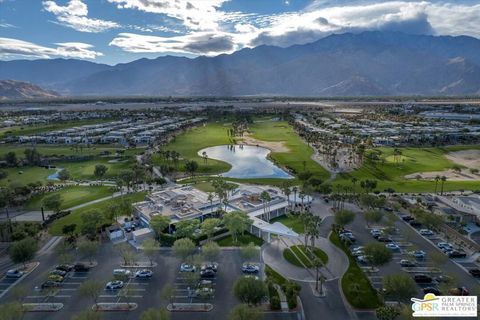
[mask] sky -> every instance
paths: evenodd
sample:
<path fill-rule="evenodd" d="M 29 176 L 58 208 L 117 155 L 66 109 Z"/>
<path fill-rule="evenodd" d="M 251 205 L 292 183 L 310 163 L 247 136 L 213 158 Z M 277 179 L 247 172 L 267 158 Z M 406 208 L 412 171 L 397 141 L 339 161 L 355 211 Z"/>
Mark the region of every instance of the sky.
<path fill-rule="evenodd" d="M 436 35 L 465 35 L 480 38 L 480 0 L 466 0 L 430 1 L 332 0 L 0 0 L 0 60 L 52 58 L 74 58 L 110 64 L 122 63 L 142 58 L 153 58 L 165 55 L 177 55 L 191 57 L 202 55 L 212 56 L 231 53 L 241 49 L 264 45 L 287 46 L 312 42 L 334 33 L 357 32 L 373 30 L 398 31 L 415 34 Z"/>

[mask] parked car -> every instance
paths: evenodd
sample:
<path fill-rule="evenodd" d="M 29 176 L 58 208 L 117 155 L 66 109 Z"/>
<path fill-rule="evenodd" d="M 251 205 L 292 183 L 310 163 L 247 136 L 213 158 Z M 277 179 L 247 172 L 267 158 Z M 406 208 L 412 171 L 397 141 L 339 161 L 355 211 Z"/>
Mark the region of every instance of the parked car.
<path fill-rule="evenodd" d="M 51 271 L 50 270 L 50 275 L 56 275 L 64 277 L 66 276 L 67 272 L 63 271 L 64 270 L 55 269 Z"/>
<path fill-rule="evenodd" d="M 113 271 L 113 275 L 115 276 L 130 277 L 131 273 L 131 271 L 126 269 L 114 269 Z"/>
<path fill-rule="evenodd" d="M 426 257 L 426 253 L 422 250 L 417 250 L 410 252 L 411 255 L 418 259 L 424 259 Z"/>
<path fill-rule="evenodd" d="M 363 251 L 364 247 L 365 246 L 358 246 L 351 249 L 351 251 L 352 253 L 358 251 Z"/>
<path fill-rule="evenodd" d="M 6 278 L 19 278 L 23 276 L 24 274 L 24 272 L 20 271 L 17 269 L 11 269 L 6 272 Z"/>
<path fill-rule="evenodd" d="M 358 255 L 357 260 L 358 262 L 363 264 L 367 264 L 369 261 L 369 256 L 363 255 L 359 256 Z"/>
<path fill-rule="evenodd" d="M 377 239 L 377 241 L 387 243 L 389 243 L 393 241 L 390 237 L 383 236 L 379 236 Z"/>
<path fill-rule="evenodd" d="M 402 220 L 406 221 L 407 222 L 414 220 L 414 218 L 412 216 L 408 215 L 404 216 L 402 216 Z"/>
<path fill-rule="evenodd" d="M 51 280 L 49 280 L 45 281 L 45 282 L 41 284 L 41 289 L 56 287 L 58 287 L 62 284 L 60 282 L 56 282 Z"/>
<path fill-rule="evenodd" d="M 140 270 L 135 272 L 135 277 L 138 278 L 148 278 L 152 277 L 153 273 L 151 270 L 145 269 L 144 270 Z"/>
<path fill-rule="evenodd" d="M 430 283 L 432 282 L 432 278 L 429 276 L 422 274 L 418 274 L 413 277 L 415 278 L 413 278 L 416 283 Z"/>
<path fill-rule="evenodd" d="M 449 290 L 449 294 L 451 295 L 458 296 L 468 296 L 469 294 L 469 292 L 467 288 L 463 287 L 459 287 L 457 288 L 453 288 Z"/>
<path fill-rule="evenodd" d="M 196 267 L 193 265 L 186 263 L 182 263 L 180 267 L 180 271 L 183 272 L 194 272 L 196 271 Z"/>
<path fill-rule="evenodd" d="M 460 258 L 466 258 L 467 256 L 466 252 L 458 250 L 453 250 L 448 253 L 448 257 L 453 259 Z"/>
<path fill-rule="evenodd" d="M 413 220 L 412 220 L 408 223 L 413 227 L 421 227 L 421 223 L 417 221 Z"/>
<path fill-rule="evenodd" d="M 414 262 L 406 259 L 402 259 L 401 261 L 400 259 L 400 263 L 401 267 L 415 267 L 418 265 Z"/>
<path fill-rule="evenodd" d="M 83 264 L 79 263 L 77 264 L 75 264 L 73 268 L 75 272 L 87 272 L 91 269 L 89 267 Z"/>
<path fill-rule="evenodd" d="M 59 270 L 63 271 L 68 272 L 72 270 L 74 266 L 73 265 L 65 264 L 60 264 L 62 265 L 58 265 L 54 268 L 57 270 Z"/>
<path fill-rule="evenodd" d="M 193 297 L 208 298 L 212 298 L 214 295 L 215 291 L 213 288 L 207 287 L 203 287 L 195 290 L 191 295 Z"/>
<path fill-rule="evenodd" d="M 430 236 L 434 235 L 433 231 L 428 229 L 422 229 L 418 232 L 422 235 L 425 236 Z"/>
<path fill-rule="evenodd" d="M 342 241 L 346 241 L 347 240 L 351 242 L 356 242 L 356 239 L 352 233 L 341 233 L 343 234 L 339 234 L 341 235 L 339 236 Z"/>
<path fill-rule="evenodd" d="M 357 257 L 365 254 L 364 251 L 365 250 L 359 250 L 352 252 L 352 255 L 355 257 Z"/>
<path fill-rule="evenodd" d="M 219 271 L 218 270 L 218 264 L 216 263 L 206 263 L 208 264 L 203 264 L 201 267 L 201 271 L 209 269 L 213 270 L 215 272 Z"/>
<path fill-rule="evenodd" d="M 423 290 L 424 293 L 426 294 L 431 293 L 437 295 L 442 295 L 442 293 L 437 288 L 433 287 L 425 287 Z"/>
<path fill-rule="evenodd" d="M 198 282 L 197 287 L 197 288 L 208 287 L 212 287 L 213 283 L 211 280 L 202 279 Z"/>
<path fill-rule="evenodd" d="M 469 272 L 472 276 L 476 278 L 480 278 L 480 269 L 476 268 L 472 269 L 470 269 Z"/>
<path fill-rule="evenodd" d="M 437 242 L 437 247 L 443 250 L 444 249 L 452 249 L 453 247 L 452 245 L 446 242 L 439 242 L 438 244 Z"/>
<path fill-rule="evenodd" d="M 214 278 L 216 276 L 216 272 L 214 270 L 210 269 L 204 269 L 206 270 L 201 270 L 200 273 L 200 277 L 203 278 Z"/>
<path fill-rule="evenodd" d="M 64 279 L 65 278 L 59 275 L 49 275 L 48 277 L 48 281 L 49 280 L 57 282 L 63 282 Z"/>
<path fill-rule="evenodd" d="M 111 281 L 106 284 L 105 288 L 108 290 L 112 290 L 119 289 L 123 288 L 124 284 L 124 282 L 119 280 L 114 280 L 116 281 Z"/>
<path fill-rule="evenodd" d="M 440 275 L 436 277 L 435 276 L 434 280 L 440 283 L 444 283 L 448 282 L 452 280 L 452 277 L 445 275 Z"/>
<path fill-rule="evenodd" d="M 256 265 L 247 263 L 244 263 L 241 268 L 242 272 L 247 273 L 258 273 L 260 268 Z"/>
<path fill-rule="evenodd" d="M 389 243 L 385 245 L 386 247 L 387 248 L 393 251 L 399 251 L 400 249 L 400 248 L 397 244 L 393 243 Z"/>

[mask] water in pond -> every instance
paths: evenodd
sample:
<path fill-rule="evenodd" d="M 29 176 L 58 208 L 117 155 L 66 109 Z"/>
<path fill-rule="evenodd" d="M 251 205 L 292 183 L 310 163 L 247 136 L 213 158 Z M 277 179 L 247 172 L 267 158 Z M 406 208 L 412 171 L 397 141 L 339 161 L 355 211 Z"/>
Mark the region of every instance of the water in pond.
<path fill-rule="evenodd" d="M 271 151 L 263 147 L 232 145 L 221 145 L 200 150 L 198 153 L 201 157 L 204 151 L 206 152 L 208 159 L 214 159 L 223 161 L 228 163 L 233 167 L 227 172 L 221 175 L 225 177 L 236 178 L 241 178 L 245 179 L 250 178 L 273 178 L 288 179 L 293 178 L 292 176 L 282 169 L 278 167 L 271 161 L 266 158 Z"/>

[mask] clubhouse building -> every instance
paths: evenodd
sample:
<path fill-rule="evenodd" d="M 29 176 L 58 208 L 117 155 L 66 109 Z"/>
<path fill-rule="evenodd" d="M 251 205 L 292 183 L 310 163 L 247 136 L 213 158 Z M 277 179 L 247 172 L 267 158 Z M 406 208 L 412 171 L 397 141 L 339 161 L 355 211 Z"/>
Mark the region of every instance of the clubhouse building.
<path fill-rule="evenodd" d="M 247 213 L 252 221 L 249 232 L 269 242 L 272 234 L 293 237 L 299 236 L 294 231 L 279 222 L 270 223 L 271 220 L 287 213 L 289 209 L 290 204 L 287 198 L 282 194 L 280 190 L 272 187 L 262 186 L 240 185 L 234 190 L 228 193 L 228 201 L 222 202 L 216 196 L 209 199 L 209 194 L 199 190 L 191 186 L 177 186 L 168 188 L 148 195 L 145 201 L 139 202 L 134 204 L 134 209 L 143 226 L 149 227 L 150 219 L 156 215 L 163 215 L 169 217 L 172 225 L 180 221 L 190 219 L 198 219 L 202 221 L 207 218 L 216 216 L 218 210 L 223 210 L 227 212 L 240 211 Z M 270 195 L 270 201 L 263 201 L 260 196 L 265 191 Z"/>

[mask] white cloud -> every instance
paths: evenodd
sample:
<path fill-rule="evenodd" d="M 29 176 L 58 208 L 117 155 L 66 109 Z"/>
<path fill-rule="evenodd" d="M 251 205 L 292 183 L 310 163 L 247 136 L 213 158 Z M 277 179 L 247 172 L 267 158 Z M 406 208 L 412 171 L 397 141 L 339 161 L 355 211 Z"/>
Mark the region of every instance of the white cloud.
<path fill-rule="evenodd" d="M 227 14 L 219 9 L 227 0 L 141 0 L 107 0 L 111 3 L 116 4 L 119 9 L 134 9 L 151 13 L 163 14 L 169 17 L 180 20 L 188 29 L 195 30 L 217 30 L 220 23 Z"/>
<path fill-rule="evenodd" d="M 16 58 L 20 57 L 41 58 L 63 57 L 68 58 L 93 59 L 104 54 L 93 50 L 91 50 L 93 46 L 85 43 L 75 42 L 55 43 L 56 47 L 46 47 L 29 42 L 10 38 L 0 38 L 0 58 Z"/>
<path fill-rule="evenodd" d="M 69 27 L 81 32 L 85 32 L 96 33 L 105 31 L 111 29 L 121 27 L 117 22 L 88 18 L 88 6 L 80 0 L 70 0 L 66 6 L 60 6 L 54 1 L 49 0 L 47 1 L 43 1 L 43 6 L 45 10 L 55 15 L 59 24 Z"/>

